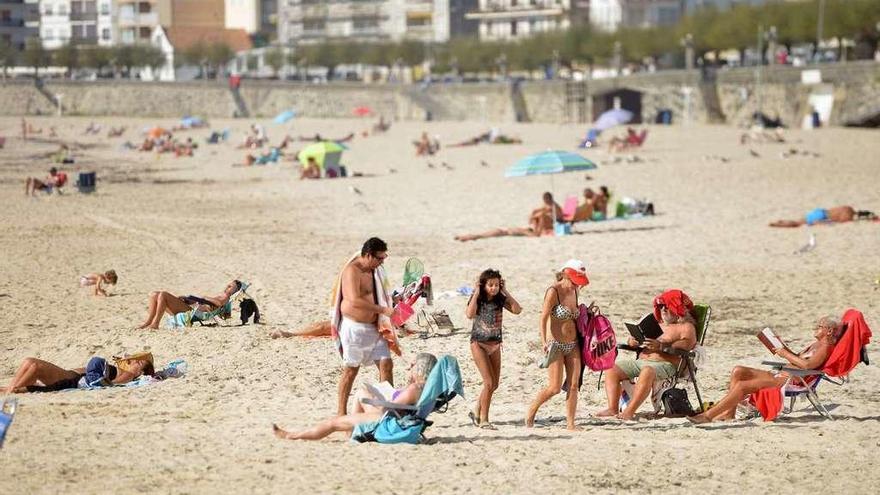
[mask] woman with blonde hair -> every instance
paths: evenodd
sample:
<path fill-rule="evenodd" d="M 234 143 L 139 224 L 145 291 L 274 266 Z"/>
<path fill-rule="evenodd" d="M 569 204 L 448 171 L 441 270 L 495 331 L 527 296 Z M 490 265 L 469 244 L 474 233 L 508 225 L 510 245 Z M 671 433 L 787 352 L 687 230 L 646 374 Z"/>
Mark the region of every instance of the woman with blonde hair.
<path fill-rule="evenodd" d="M 526 427 L 532 427 L 538 409 L 548 400 L 561 391 L 564 373 L 568 384 L 566 408 L 567 428 L 571 430 L 575 429 L 575 417 L 581 368 L 581 358 L 577 342 L 577 321 L 579 310 L 577 293 L 580 288 L 589 284 L 585 266 L 581 260 L 570 259 L 557 274 L 557 281 L 546 291 L 539 326 L 539 334 L 546 357 L 541 366 L 548 368 L 548 385 L 540 391 L 530 406 L 525 421 Z"/>

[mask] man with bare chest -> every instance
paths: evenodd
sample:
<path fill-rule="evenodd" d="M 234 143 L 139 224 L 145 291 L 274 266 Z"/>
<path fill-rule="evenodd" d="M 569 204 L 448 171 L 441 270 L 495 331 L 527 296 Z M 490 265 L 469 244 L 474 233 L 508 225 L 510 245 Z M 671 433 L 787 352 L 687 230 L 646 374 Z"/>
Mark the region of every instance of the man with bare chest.
<path fill-rule="evenodd" d="M 393 382 L 392 363 L 388 345 L 377 329 L 380 315 L 391 317 L 393 311 L 390 306 L 379 305 L 381 287 L 376 287 L 375 271 L 381 266 L 387 256 L 387 244 L 380 239 L 374 237 L 367 240 L 363 246 L 360 255 L 349 263 L 343 270 L 340 289 L 342 294 L 341 307 L 342 318 L 338 329 L 343 361 L 343 371 L 338 388 L 338 415 L 347 414 L 347 400 L 360 367 L 373 362 L 378 368 L 380 381 Z"/>

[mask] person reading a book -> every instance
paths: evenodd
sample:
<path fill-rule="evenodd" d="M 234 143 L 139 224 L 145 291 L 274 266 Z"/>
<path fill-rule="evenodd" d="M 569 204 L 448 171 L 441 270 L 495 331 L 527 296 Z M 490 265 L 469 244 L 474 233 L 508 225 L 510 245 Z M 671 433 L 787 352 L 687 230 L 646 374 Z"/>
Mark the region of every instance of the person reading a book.
<path fill-rule="evenodd" d="M 171 315 L 191 310 L 191 305 L 198 304 L 198 309 L 206 311 L 215 309 L 227 303 L 232 295 L 236 293 L 241 287 L 242 283 L 236 279 L 227 284 L 222 293 L 216 296 L 199 297 L 190 295 L 181 297 L 166 291 L 155 291 L 150 293 L 148 301 L 148 315 L 144 322 L 137 328 L 141 329 L 146 328 L 158 329 L 162 317 L 166 312 Z"/>
<path fill-rule="evenodd" d="M 717 420 L 729 420 L 734 419 L 738 404 L 751 394 L 765 388 L 778 388 L 784 386 L 790 377 L 788 373 L 781 371 L 767 371 L 736 365 L 731 374 L 728 393 L 711 408 L 707 411 L 687 419 L 697 424 L 711 422 Z M 826 316 L 818 320 L 813 336 L 816 340 L 800 353 L 794 353 L 774 334 L 766 329 L 759 335 L 759 339 L 772 353 L 785 359 L 795 368 L 807 370 L 821 369 L 843 332 L 844 327 L 834 318 Z"/>
<path fill-rule="evenodd" d="M 692 350 L 697 344 L 693 302 L 685 293 L 677 289 L 667 291 L 655 298 L 653 316 L 663 332 L 656 338 L 645 338 L 642 343 L 631 337 L 628 342 L 629 346 L 641 348 L 637 359 L 622 359 L 617 361 L 614 367 L 606 372 L 604 379 L 608 407 L 595 415 L 599 417 L 616 416 L 620 419 L 629 420 L 633 419 L 637 410 L 649 395 L 656 380 L 664 380 L 672 377 L 677 373 L 680 357 L 669 352 L 673 349 Z M 637 379 L 633 394 L 624 410 L 619 412 L 619 405 L 623 381 Z"/>
<path fill-rule="evenodd" d="M 345 432 L 349 435 L 357 425 L 368 422 L 379 421 L 387 408 L 380 406 L 361 403 L 358 399 L 353 413 L 329 418 L 308 429 L 297 432 L 289 432 L 273 424 L 273 432 L 278 438 L 296 440 L 318 440 L 326 437 L 334 432 Z M 357 395 L 361 398 L 376 399 L 381 402 L 403 405 L 415 405 L 421 396 L 426 381 L 437 361 L 434 355 L 427 353 L 419 353 L 409 365 L 408 378 L 408 383 L 403 389 L 385 389 L 385 387 L 366 387 Z"/>
<path fill-rule="evenodd" d="M 581 260 L 572 259 L 567 261 L 556 275 L 556 281 L 545 293 L 542 311 L 539 323 L 539 334 L 546 357 L 544 366 L 548 371 L 548 382 L 546 387 L 540 391 L 529 407 L 525 421 L 526 427 L 532 427 L 538 410 L 547 400 L 560 393 L 563 385 L 563 371 L 568 383 L 566 406 L 567 429 L 572 430 L 576 429 L 574 423 L 581 372 L 581 357 L 577 339 L 577 321 L 579 314 L 579 309 L 577 293 L 579 289 L 589 284 L 585 266 Z"/>

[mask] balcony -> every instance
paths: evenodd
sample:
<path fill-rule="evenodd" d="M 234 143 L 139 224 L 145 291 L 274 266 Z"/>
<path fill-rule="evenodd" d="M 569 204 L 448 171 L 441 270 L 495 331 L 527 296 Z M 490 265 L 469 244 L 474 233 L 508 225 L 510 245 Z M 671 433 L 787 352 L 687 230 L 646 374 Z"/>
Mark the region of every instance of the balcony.
<path fill-rule="evenodd" d="M 97 19 L 97 11 L 88 11 L 86 12 L 72 12 L 68 15 L 71 21 L 93 21 Z"/>
<path fill-rule="evenodd" d="M 23 19 L 9 19 L 5 20 L 0 20 L 0 27 L 24 27 L 25 23 Z"/>
<path fill-rule="evenodd" d="M 131 26 L 154 26 L 159 24 L 159 17 L 157 12 L 152 12 L 148 13 L 120 13 L 118 19 L 118 24 L 120 27 Z"/>
<path fill-rule="evenodd" d="M 492 10 L 476 11 L 465 14 L 465 18 L 469 20 L 497 21 L 514 20 L 526 18 L 536 18 L 559 17 L 564 15 L 565 11 L 561 6 L 541 8 L 536 6 L 519 6 L 506 10 Z"/>

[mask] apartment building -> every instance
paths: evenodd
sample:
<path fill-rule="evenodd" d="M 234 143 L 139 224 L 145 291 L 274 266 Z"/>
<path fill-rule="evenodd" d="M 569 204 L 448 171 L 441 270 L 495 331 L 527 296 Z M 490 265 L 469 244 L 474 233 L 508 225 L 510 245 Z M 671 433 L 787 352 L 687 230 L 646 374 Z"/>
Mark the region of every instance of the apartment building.
<path fill-rule="evenodd" d="M 686 0 L 622 0 L 622 25 L 626 27 L 643 28 L 671 26 L 676 24 L 684 16 L 686 5 Z"/>
<path fill-rule="evenodd" d="M 39 23 L 39 6 L 37 1 L 13 0 L 0 0 L 0 42 L 18 49 L 23 49 L 27 39 L 39 35 L 38 27 Z"/>
<path fill-rule="evenodd" d="M 152 30 L 160 25 L 158 0 L 116 0 L 117 8 L 117 22 L 116 27 L 118 44 L 150 43 Z"/>
<path fill-rule="evenodd" d="M 200 28 L 206 28 L 221 29 L 225 28 L 225 0 L 158 0 L 157 7 L 159 18 L 159 24 L 166 27 L 181 26 Z"/>
<path fill-rule="evenodd" d="M 261 0 L 224 0 L 224 9 L 225 19 L 224 24 L 226 29 L 242 29 L 251 35 L 261 30 Z"/>
<path fill-rule="evenodd" d="M 376 0 L 338 1 L 331 2 L 315 0 L 279 0 L 278 29 L 278 41 L 284 45 L 317 43 L 338 40 L 365 42 L 377 42 L 411 40 L 423 42 L 444 42 L 455 36 L 473 29 L 465 17 L 469 7 L 476 4 L 476 0 Z"/>
<path fill-rule="evenodd" d="M 520 38 L 543 32 L 567 29 L 573 25 L 587 22 L 589 17 L 589 1 L 581 0 L 479 0 L 478 9 L 467 14 L 467 18 L 479 22 L 479 37 L 483 40 L 507 40 Z"/>
<path fill-rule="evenodd" d="M 111 45 L 114 41 L 113 16 L 111 0 L 40 0 L 39 7 L 39 35 L 44 47 L 48 49 L 58 48 L 68 43 L 74 43 L 80 45 Z"/>
<path fill-rule="evenodd" d="M 602 31 L 613 32 L 618 29 L 622 21 L 622 3 L 626 0 L 588 0 L 589 17 L 589 21 L 592 26 Z"/>

